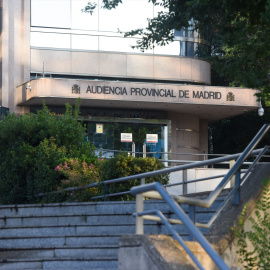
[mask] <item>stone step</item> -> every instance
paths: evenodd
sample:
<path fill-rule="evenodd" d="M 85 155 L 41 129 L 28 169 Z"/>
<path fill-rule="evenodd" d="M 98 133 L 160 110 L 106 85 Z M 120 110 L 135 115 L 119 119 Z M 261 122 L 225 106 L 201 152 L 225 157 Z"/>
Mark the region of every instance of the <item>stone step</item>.
<path fill-rule="evenodd" d="M 57 248 L 66 247 L 94 247 L 96 248 L 105 246 L 114 246 L 118 245 L 119 239 L 120 236 L 109 236 L 105 237 L 95 236 L 90 237 L 88 236 L 83 236 L 79 237 L 77 236 L 73 236 L 67 237 L 69 236 L 60 237 L 53 237 L 21 238 L 4 238 L 0 239 L 0 246 L 2 250 L 9 248 L 9 249 L 16 248 L 14 249 L 21 248 L 50 248 L 59 247 Z"/>
<path fill-rule="evenodd" d="M 112 269 L 117 269 L 118 253 L 118 244 L 120 236 L 135 233 L 135 219 L 133 215 L 135 211 L 135 201 L 127 202 L 96 202 L 72 204 L 25 205 L 11 206 L 0 206 L 0 248 L 0 269 L 60 269 L 93 269 L 97 270 Z M 144 234 L 165 234 L 170 235 L 171 233 L 163 224 L 152 221 L 144 220 Z M 156 209 L 160 209 L 168 218 L 175 218 L 170 209 L 163 201 L 149 201 L 145 201 L 145 210 Z M 208 221 L 222 201 L 221 199 L 210 209 L 196 207 L 196 218 L 198 222 Z M 172 225 L 184 240 L 188 240 L 188 231 L 182 225 Z M 188 213 L 188 207 L 183 204 L 183 209 Z M 202 229 L 203 233 L 207 232 L 207 229 Z"/>
<path fill-rule="evenodd" d="M 118 226 L 128 225 L 126 226 L 134 225 L 135 219 L 132 212 L 131 214 L 125 215 L 87 216 L 75 216 L 53 217 L 24 217 L 0 218 L 0 229 L 9 228 L 22 228 L 45 227 L 68 226 L 99 226 L 120 225 Z M 196 220 L 199 222 L 204 222 L 210 219 L 214 212 L 196 212 Z M 172 218 L 176 218 L 175 214 L 165 214 L 165 216 Z M 152 224 L 153 222 L 145 220 L 145 224 Z"/>
<path fill-rule="evenodd" d="M 4 238 L 7 237 L 11 238 L 18 237 L 18 238 L 22 237 L 26 238 L 27 237 L 42 237 L 49 236 L 49 237 L 58 236 L 102 236 L 121 235 L 122 233 L 129 234 L 133 234 L 135 230 L 135 224 L 127 226 L 123 225 L 123 226 L 118 225 L 104 226 L 69 226 L 49 227 L 45 227 L 23 228 L 8 228 L 0 230 L 0 238 Z"/>
<path fill-rule="evenodd" d="M 75 247 L 66 247 L 44 248 L 23 248 L 25 247 L 17 248 L 12 248 L 0 249 L 0 260 L 14 259 L 19 258 L 29 259 L 34 258 L 46 259 L 57 258 L 82 259 L 92 260 L 96 259 L 99 260 L 103 259 L 104 260 L 116 260 L 118 257 L 118 245 L 113 246 L 88 247 L 80 248 L 82 247 L 73 248 Z"/>
<path fill-rule="evenodd" d="M 135 224 L 127 225 L 95 226 L 73 226 L 45 227 L 23 228 L 2 228 L 0 231 L 0 244 L 2 239 L 10 239 L 14 238 L 21 239 L 41 238 L 64 237 L 86 237 L 97 236 L 101 237 L 112 236 L 117 236 L 131 234 L 135 234 Z M 156 223 L 152 222 L 154 224 L 145 224 L 144 229 L 145 234 L 171 234 L 164 224 L 160 223 Z M 178 233 L 183 235 L 187 234 L 187 230 L 184 226 L 180 225 L 172 225 Z"/>
<path fill-rule="evenodd" d="M 4 228 L 6 227 L 10 228 L 15 227 L 34 227 L 41 226 L 45 227 L 45 226 L 49 227 L 60 226 L 89 225 L 96 226 L 112 224 L 117 225 L 134 224 L 134 217 L 130 214 L 126 215 L 114 215 L 92 216 L 60 216 L 52 216 L 42 217 L 44 216 L 36 217 L 14 217 L 10 218 L 0 219 L 0 228 Z"/>
<path fill-rule="evenodd" d="M 36 259 L 15 259 L 17 260 L 10 259 L 6 260 L 0 261 L 0 269 L 6 270 L 25 269 L 42 269 L 59 270 L 63 269 L 68 270 L 74 270 L 79 269 L 84 270 L 89 269 L 93 269 L 97 270 L 98 269 L 102 270 L 109 269 L 118 269 L 118 260 L 87 260 L 73 259 L 75 260 L 69 259 L 47 259 L 49 260 L 43 259 L 44 260 Z"/>
<path fill-rule="evenodd" d="M 0 206 L 0 214 L 1 220 L 3 224 L 7 218 L 23 218 L 46 217 L 60 217 L 69 216 L 81 217 L 82 219 L 87 216 L 122 215 L 130 214 L 135 212 L 135 201 L 128 202 L 91 202 L 87 203 L 65 204 L 48 204 L 44 205 L 40 204 L 32 205 L 18 205 Z M 150 200 L 145 202 L 145 210 L 157 208 L 166 213 L 170 213 L 171 211 L 168 205 L 161 201 L 152 201 Z M 195 207 L 197 212 L 214 212 L 223 200 L 218 200 L 211 208 L 207 209 L 199 207 Z M 188 208 L 186 205 L 182 205 L 184 211 L 188 212 Z"/>

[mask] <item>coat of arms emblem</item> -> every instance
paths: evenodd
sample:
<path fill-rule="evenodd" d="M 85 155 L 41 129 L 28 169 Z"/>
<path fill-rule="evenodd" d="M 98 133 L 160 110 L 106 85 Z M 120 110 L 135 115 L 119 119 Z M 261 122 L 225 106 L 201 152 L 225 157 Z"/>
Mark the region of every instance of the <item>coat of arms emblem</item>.
<path fill-rule="evenodd" d="M 80 89 L 79 85 L 75 84 L 72 86 L 72 93 L 76 94 L 80 94 Z"/>
<path fill-rule="evenodd" d="M 231 92 L 230 91 L 227 95 L 227 99 L 225 100 L 230 101 L 235 101 L 235 97 L 233 93 Z"/>

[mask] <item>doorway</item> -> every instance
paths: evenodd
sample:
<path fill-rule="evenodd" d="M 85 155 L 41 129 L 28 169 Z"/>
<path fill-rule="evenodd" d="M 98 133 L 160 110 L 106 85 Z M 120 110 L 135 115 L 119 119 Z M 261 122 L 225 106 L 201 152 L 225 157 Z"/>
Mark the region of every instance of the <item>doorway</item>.
<path fill-rule="evenodd" d="M 146 150 L 148 157 L 155 157 L 161 159 L 164 152 L 168 152 L 168 129 L 167 124 L 163 123 L 156 123 L 134 122 L 110 122 L 97 121 L 93 122 L 88 122 L 87 124 L 88 140 L 95 145 L 97 153 L 102 149 L 103 156 L 109 157 L 114 155 L 115 151 L 119 151 L 132 152 L 132 143 L 135 143 L 135 151 L 137 157 L 142 156 L 143 148 L 143 144 L 146 143 Z M 148 143 L 146 140 L 146 134 L 156 134 L 158 138 L 157 143 Z M 132 134 L 132 138 L 132 142 L 126 142 L 121 142 L 121 133 L 125 133 Z"/>

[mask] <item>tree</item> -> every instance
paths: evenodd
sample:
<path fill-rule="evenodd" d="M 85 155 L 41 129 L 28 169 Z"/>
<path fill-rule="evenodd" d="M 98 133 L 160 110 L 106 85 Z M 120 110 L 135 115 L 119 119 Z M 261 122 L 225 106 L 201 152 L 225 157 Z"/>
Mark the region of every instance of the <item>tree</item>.
<path fill-rule="evenodd" d="M 270 116 L 270 108 L 266 107 L 263 117 L 259 117 L 257 110 L 245 113 L 241 115 L 233 117 L 229 119 L 224 119 L 215 123 L 212 123 L 210 126 L 212 133 L 213 153 L 216 154 L 225 154 L 241 153 L 255 136 L 265 123 L 269 122 Z M 266 145 L 270 145 L 270 133 L 268 132 L 256 148 L 262 148 Z"/>
<path fill-rule="evenodd" d="M 256 88 L 261 90 L 261 98 L 265 100 L 266 105 L 270 106 L 270 52 L 269 48 L 270 40 L 270 0 L 241 0 L 237 1 L 231 0 L 147 0 L 155 5 L 165 7 L 164 11 L 159 12 L 156 17 L 148 20 L 148 26 L 144 29 L 133 29 L 125 34 L 125 36 L 141 35 L 141 39 L 133 46 L 139 48 L 143 51 L 158 45 L 165 45 L 173 40 L 174 36 L 174 30 L 179 30 L 190 26 L 191 21 L 193 29 L 198 31 L 209 41 L 210 54 L 209 61 L 211 61 L 213 68 L 217 72 L 234 86 L 241 86 L 251 88 Z M 103 0 L 103 8 L 109 9 L 116 8 L 123 0 Z M 94 2 L 89 2 L 83 11 L 92 14 L 96 6 Z"/>

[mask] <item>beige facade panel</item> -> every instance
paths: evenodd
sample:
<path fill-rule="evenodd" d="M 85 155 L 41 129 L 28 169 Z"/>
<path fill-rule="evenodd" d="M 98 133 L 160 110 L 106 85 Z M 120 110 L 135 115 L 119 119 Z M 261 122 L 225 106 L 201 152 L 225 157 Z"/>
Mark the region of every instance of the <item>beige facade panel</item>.
<path fill-rule="evenodd" d="M 179 58 L 180 66 L 180 73 L 184 78 L 185 76 L 186 80 L 191 80 L 192 76 L 192 66 L 191 64 L 193 59 L 185 58 Z M 199 81 L 200 77 L 194 78 L 196 79 L 194 80 Z M 209 79 L 209 85 L 210 83 L 210 77 Z M 210 67 L 209 68 L 210 70 Z"/>
<path fill-rule="evenodd" d="M 127 77 L 150 78 L 154 78 L 154 65 L 153 61 L 154 57 L 153 55 L 138 55 L 135 54 L 131 55 L 127 55 Z M 155 78 L 158 79 L 160 78 Z"/>
<path fill-rule="evenodd" d="M 102 76 L 109 76 L 123 77 L 127 76 L 127 55 L 123 54 L 103 53 L 105 54 L 98 54 L 98 65 L 99 69 L 97 74 L 102 74 Z M 93 55 L 97 55 L 96 53 L 92 54 Z"/>
<path fill-rule="evenodd" d="M 99 55 L 97 54 L 81 52 L 77 52 L 76 54 L 72 54 L 72 52 L 69 52 L 71 56 L 71 72 L 84 75 L 93 74 L 98 74 L 99 72 L 99 65 L 96 64 L 99 62 Z M 57 70 L 55 70 L 54 73 L 57 73 Z"/>
<path fill-rule="evenodd" d="M 43 62 L 44 64 L 44 72 L 47 74 L 57 74 L 82 75 L 106 77 L 122 77 L 144 79 L 165 80 L 186 81 L 210 85 L 210 63 L 205 61 L 196 59 L 171 56 L 145 55 L 124 53 L 102 52 L 78 51 L 32 48 L 31 51 L 31 71 L 42 73 L 43 71 Z"/>
<path fill-rule="evenodd" d="M 154 76 L 159 78 L 166 79 L 170 79 L 174 78 L 181 77 L 180 66 L 180 59 L 175 57 L 171 57 L 165 61 L 163 56 L 157 56 L 155 57 L 154 58 L 154 66 L 157 67 L 154 72 Z"/>
<path fill-rule="evenodd" d="M 73 60 L 71 51 L 57 50 L 32 50 L 31 48 L 31 71 L 36 70 L 34 71 L 38 71 L 41 73 L 54 73 L 63 73 L 67 74 L 72 73 L 72 64 Z M 82 57 L 79 53 L 77 62 L 78 64 Z M 87 70 L 88 66 L 85 66 L 85 70 Z M 81 63 L 82 65 L 85 63 Z"/>

